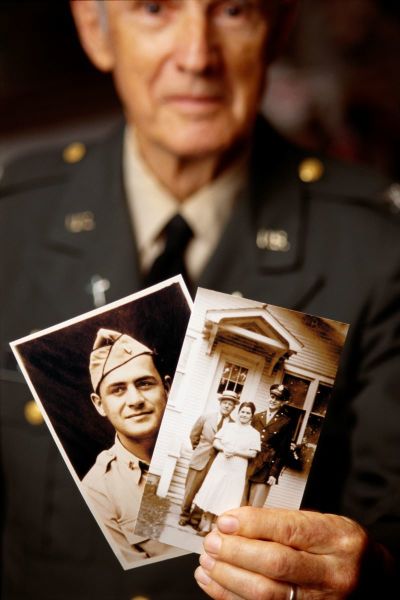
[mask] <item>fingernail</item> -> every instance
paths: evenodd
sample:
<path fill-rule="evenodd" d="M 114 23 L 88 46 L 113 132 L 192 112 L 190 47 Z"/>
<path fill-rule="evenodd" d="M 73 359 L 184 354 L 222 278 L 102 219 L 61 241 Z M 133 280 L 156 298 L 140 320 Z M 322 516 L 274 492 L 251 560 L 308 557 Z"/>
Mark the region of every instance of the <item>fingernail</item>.
<path fill-rule="evenodd" d="M 202 553 L 199 560 L 202 567 L 207 571 L 211 571 L 213 568 L 216 562 L 214 559 L 207 554 L 206 553 Z"/>
<path fill-rule="evenodd" d="M 194 575 L 197 582 L 205 586 L 209 585 L 211 581 L 211 579 L 200 566 L 196 570 Z"/>
<path fill-rule="evenodd" d="M 204 541 L 204 547 L 207 552 L 213 554 L 218 554 L 221 548 L 222 542 L 222 540 L 220 536 L 216 533 L 213 532 L 207 536 Z"/>
<path fill-rule="evenodd" d="M 218 529 L 223 533 L 236 533 L 239 529 L 239 521 L 236 517 L 225 515 L 218 518 L 217 523 Z"/>

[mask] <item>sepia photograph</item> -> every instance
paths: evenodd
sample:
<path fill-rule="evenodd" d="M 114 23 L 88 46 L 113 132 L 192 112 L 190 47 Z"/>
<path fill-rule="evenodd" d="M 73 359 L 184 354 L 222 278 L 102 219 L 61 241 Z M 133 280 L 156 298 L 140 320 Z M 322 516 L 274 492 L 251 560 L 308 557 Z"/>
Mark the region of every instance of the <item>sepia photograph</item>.
<path fill-rule="evenodd" d="M 178 367 L 179 376 L 175 377 L 154 451 L 135 530 L 138 535 L 153 537 L 162 542 L 200 553 L 204 537 L 214 528 L 217 517 L 226 511 L 243 506 L 299 509 L 327 409 L 348 328 L 347 324 L 235 296 L 199 288 L 186 334 Z M 156 522 L 151 518 L 156 510 L 161 518 Z"/>
<path fill-rule="evenodd" d="M 108 305 L 10 343 L 33 395 L 68 468 L 83 497 L 123 568 L 127 569 L 182 555 L 182 551 L 146 536 L 138 536 L 133 532 L 148 473 L 152 453 L 176 369 L 190 314 L 192 302 L 182 278 L 178 276 Z"/>

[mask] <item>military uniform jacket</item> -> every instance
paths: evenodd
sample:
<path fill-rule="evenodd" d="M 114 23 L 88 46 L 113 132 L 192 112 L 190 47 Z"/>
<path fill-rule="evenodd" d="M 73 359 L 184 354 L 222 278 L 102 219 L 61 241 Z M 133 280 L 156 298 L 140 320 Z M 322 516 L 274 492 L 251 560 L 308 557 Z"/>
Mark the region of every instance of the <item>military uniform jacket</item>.
<path fill-rule="evenodd" d="M 261 450 L 253 460 L 249 463 L 248 476 L 250 482 L 267 484 L 269 476 L 275 477 L 278 483 L 279 476 L 286 462 L 288 455 L 296 424 L 290 417 L 284 409 L 277 411 L 270 421 L 267 421 L 268 415 L 267 411 L 255 414 L 252 423 L 253 427 L 260 433 L 261 445 Z"/>
<path fill-rule="evenodd" d="M 190 434 L 190 438 L 194 451 L 191 458 L 189 466 L 195 470 L 201 470 L 206 467 L 207 464 L 211 457 L 215 455 L 213 444 L 217 430 L 218 424 L 221 418 L 221 414 L 216 412 L 202 415 L 198 418 L 193 427 Z M 233 422 L 233 420 L 229 417 L 224 421 Z"/>
<path fill-rule="evenodd" d="M 399 224 L 377 201 L 389 183 L 365 169 L 322 159 L 323 176 L 305 183 L 299 176 L 299 166 L 309 155 L 285 142 L 262 121 L 257 126 L 248 187 L 238 201 L 216 249 L 198 282 L 201 286 L 229 293 L 241 292 L 245 297 L 351 323 L 334 393 L 305 493 L 304 506 L 319 510 L 345 513 L 356 518 L 395 553 L 400 555 L 400 398 L 398 390 L 400 342 L 399 305 Z M 1 324 L 0 402 L 2 503 L 4 507 L 2 556 L 3 594 L 7 600 L 37 598 L 44 600 L 129 599 L 138 594 L 159 600 L 203 597 L 191 578 L 197 557 L 187 557 L 124 573 L 85 505 L 46 427 L 28 423 L 24 411 L 30 395 L 8 347 L 9 341 L 94 308 L 90 282 L 97 275 L 111 282 L 105 300 L 116 300 L 141 288 L 141 279 L 121 175 L 122 130 L 114 135 L 88 148 L 83 160 L 69 165 L 62 161 L 62 146 L 18 161 L 6 168 L 0 188 Z"/>
<path fill-rule="evenodd" d="M 98 456 L 95 463 L 83 479 L 82 484 L 87 495 L 90 507 L 101 524 L 106 530 L 116 553 L 129 565 L 153 555 L 146 548 L 147 539 L 134 534 L 134 530 L 140 505 L 144 490 L 146 477 L 142 472 L 137 458 L 124 448 L 116 436 L 114 445 L 110 448 L 101 452 Z M 158 554 L 171 548 L 158 542 Z"/>

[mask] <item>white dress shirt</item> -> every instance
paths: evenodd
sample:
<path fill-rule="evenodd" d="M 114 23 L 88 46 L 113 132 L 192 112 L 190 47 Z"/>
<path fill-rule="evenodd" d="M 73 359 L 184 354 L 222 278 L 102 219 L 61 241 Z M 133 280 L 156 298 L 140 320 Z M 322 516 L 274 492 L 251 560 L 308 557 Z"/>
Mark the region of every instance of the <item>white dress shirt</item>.
<path fill-rule="evenodd" d="M 125 134 L 123 156 L 123 177 L 138 250 L 140 266 L 144 273 L 148 270 L 156 257 L 163 251 L 164 243 L 161 234 L 166 224 L 176 213 L 180 213 L 190 226 L 194 235 L 186 250 L 185 263 L 191 280 L 197 280 L 216 246 L 233 208 L 234 204 L 246 181 L 247 159 L 244 157 L 218 178 L 196 192 L 182 202 L 173 197 L 149 168 L 141 156 L 133 129 L 127 128 Z"/>

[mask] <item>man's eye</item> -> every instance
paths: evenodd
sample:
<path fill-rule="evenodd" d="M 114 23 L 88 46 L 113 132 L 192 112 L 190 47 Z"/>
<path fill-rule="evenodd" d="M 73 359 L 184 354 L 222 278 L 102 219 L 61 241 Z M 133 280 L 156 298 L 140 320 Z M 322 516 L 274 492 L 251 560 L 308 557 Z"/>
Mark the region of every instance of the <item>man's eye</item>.
<path fill-rule="evenodd" d="M 159 2 L 145 2 L 144 5 L 145 10 L 149 13 L 152 14 L 158 14 L 161 10 L 161 3 Z"/>
<path fill-rule="evenodd" d="M 138 388 L 143 389 L 148 389 L 154 385 L 154 381 L 152 380 L 142 380 L 136 384 Z"/>
<path fill-rule="evenodd" d="M 235 17 L 240 16 L 244 12 L 244 8 L 242 5 L 236 4 L 228 4 L 230 5 L 226 6 L 224 11 L 227 16 L 231 17 Z"/>
<path fill-rule="evenodd" d="M 111 389 L 113 390 L 111 391 L 113 395 L 122 395 L 125 391 L 125 386 L 117 386 Z"/>

